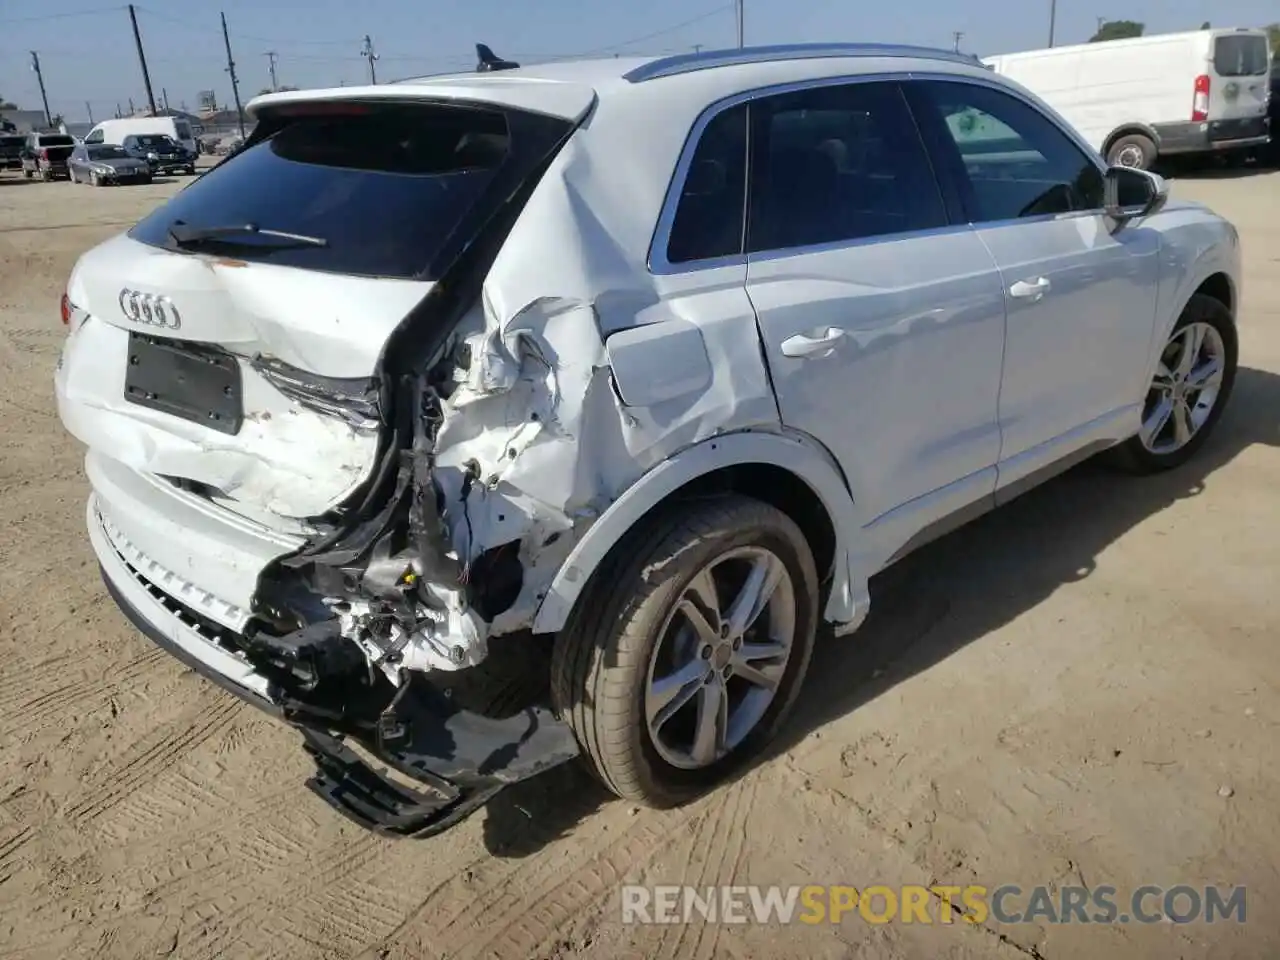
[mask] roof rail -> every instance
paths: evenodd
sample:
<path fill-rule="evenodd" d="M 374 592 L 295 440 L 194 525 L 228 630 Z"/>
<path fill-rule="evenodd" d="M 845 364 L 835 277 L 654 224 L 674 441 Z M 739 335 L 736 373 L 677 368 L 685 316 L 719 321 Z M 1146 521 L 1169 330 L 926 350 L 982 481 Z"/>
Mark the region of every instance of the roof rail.
<path fill-rule="evenodd" d="M 954 52 L 950 50 L 908 45 L 865 43 L 831 43 L 775 45 L 730 49 L 675 55 L 655 59 L 635 68 L 623 76 L 626 80 L 635 83 L 718 67 L 801 59 L 864 57 L 889 57 L 939 60 L 970 65 L 981 65 L 980 59 L 974 55 Z"/>

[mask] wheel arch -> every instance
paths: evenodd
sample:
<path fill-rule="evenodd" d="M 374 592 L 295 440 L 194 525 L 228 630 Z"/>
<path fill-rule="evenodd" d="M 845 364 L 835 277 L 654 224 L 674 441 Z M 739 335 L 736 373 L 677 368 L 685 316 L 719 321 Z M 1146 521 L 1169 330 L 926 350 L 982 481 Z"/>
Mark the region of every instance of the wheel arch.
<path fill-rule="evenodd" d="M 1156 148 L 1158 155 L 1161 138 L 1154 128 L 1147 124 L 1135 120 L 1121 125 L 1114 130 L 1104 139 L 1101 154 L 1105 159 L 1117 140 L 1125 136 L 1134 135 L 1141 135 L 1152 141 Z"/>
<path fill-rule="evenodd" d="M 722 492 L 738 492 L 772 504 L 797 522 L 810 545 L 820 576 L 830 575 L 830 589 L 824 612 L 825 620 L 845 624 L 860 617 L 851 589 L 847 557 L 849 536 L 859 526 L 854 502 L 834 458 L 817 443 L 801 435 L 741 431 L 708 439 L 684 450 L 649 471 L 627 490 L 594 522 L 561 565 L 538 608 L 533 625 L 533 633 L 558 633 L 597 569 L 636 525 L 676 500 Z"/>

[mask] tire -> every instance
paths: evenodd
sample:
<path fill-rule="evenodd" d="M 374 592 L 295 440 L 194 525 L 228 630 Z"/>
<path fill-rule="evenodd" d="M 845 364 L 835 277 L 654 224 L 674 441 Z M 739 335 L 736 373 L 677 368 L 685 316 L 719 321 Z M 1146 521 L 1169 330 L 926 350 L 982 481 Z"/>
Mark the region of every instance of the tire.
<path fill-rule="evenodd" d="M 196 168 L 194 166 L 190 166 L 186 168 L 186 173 L 190 176 L 195 176 L 196 172 Z"/>
<path fill-rule="evenodd" d="M 101 178 L 97 172 L 91 172 L 90 177 L 90 184 L 95 187 L 100 187 L 102 184 Z"/>
<path fill-rule="evenodd" d="M 672 807 L 700 795 L 761 754 L 791 711 L 808 668 L 819 614 L 818 580 L 811 551 L 799 527 L 781 511 L 762 502 L 738 496 L 677 504 L 645 522 L 619 544 L 592 578 L 555 643 L 552 658 L 552 700 L 557 712 L 574 729 L 589 769 L 615 795 L 654 807 Z M 680 765 L 670 761 L 671 746 L 652 735 L 646 712 L 651 666 L 680 637 L 696 638 L 692 629 L 679 634 L 664 630 L 698 574 L 719 562 L 717 570 L 749 565 L 753 560 L 732 558 L 739 551 L 753 551 L 780 564 L 786 576 L 763 613 L 746 632 L 743 653 L 761 638 L 755 632 L 780 608 L 783 624 L 793 611 L 791 649 L 783 665 L 774 664 L 760 669 L 775 671 L 772 698 L 759 694 L 752 709 L 763 710 L 726 754 L 703 765 Z M 698 657 L 691 651 L 684 669 L 706 670 L 706 680 L 695 680 L 692 686 L 741 691 L 763 690 L 741 676 L 728 677 L 733 665 L 721 667 L 726 642 L 739 651 L 738 642 L 722 639 L 714 655 Z M 666 723 L 694 727 L 703 691 L 687 699 Z M 727 598 L 735 588 L 720 591 Z"/>
<path fill-rule="evenodd" d="M 32 171 L 28 170 L 24 168 L 22 172 L 25 179 L 32 179 Z"/>
<path fill-rule="evenodd" d="M 78 180 L 74 168 L 69 168 L 68 173 L 68 179 L 71 184 L 77 184 Z"/>
<path fill-rule="evenodd" d="M 1147 136 L 1140 134 L 1131 134 L 1119 138 L 1112 144 L 1107 153 L 1107 163 L 1112 166 L 1128 166 L 1136 169 L 1149 170 L 1157 158 L 1157 149 L 1155 143 Z"/>
<path fill-rule="evenodd" d="M 1217 333 L 1221 349 L 1221 378 L 1207 416 L 1186 442 L 1175 448 L 1166 450 L 1152 449 L 1140 433 L 1113 450 L 1113 462 L 1132 473 L 1151 474 L 1175 468 L 1188 461 L 1205 443 L 1220 419 L 1230 398 L 1236 377 L 1238 361 L 1238 340 L 1235 325 L 1230 310 L 1217 299 L 1197 293 L 1190 300 L 1162 349 L 1162 358 L 1176 359 L 1181 353 L 1171 353 L 1181 334 L 1193 325 L 1206 325 Z M 1153 403 L 1160 402 L 1155 383 L 1145 399 L 1143 412 L 1144 424 L 1149 423 L 1154 412 Z M 1192 413 L 1200 409 L 1198 401 L 1204 397 L 1202 393 L 1193 395 L 1189 406 Z M 1211 337 L 1206 337 L 1205 351 L 1212 346 Z M 1157 439 L 1165 435 L 1163 431 L 1157 431 Z"/>

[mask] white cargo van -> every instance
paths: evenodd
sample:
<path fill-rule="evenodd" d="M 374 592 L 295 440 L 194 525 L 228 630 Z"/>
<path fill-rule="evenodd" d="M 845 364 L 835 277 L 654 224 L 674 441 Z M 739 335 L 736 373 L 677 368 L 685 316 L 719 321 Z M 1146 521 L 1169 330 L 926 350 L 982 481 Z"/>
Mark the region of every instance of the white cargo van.
<path fill-rule="evenodd" d="M 1218 151 L 1240 156 L 1268 142 L 1268 116 L 1270 49 L 1265 31 L 1255 29 L 1213 29 L 1068 46 L 988 57 L 983 63 L 1038 94 L 1071 123 L 1110 163 L 1146 169 L 1160 156 Z"/>
<path fill-rule="evenodd" d="M 97 124 L 84 138 L 85 144 L 106 143 L 123 145 L 125 138 L 131 135 L 164 134 L 175 140 L 194 156 L 198 152 L 195 138 L 190 124 L 184 119 L 166 116 L 136 117 L 107 120 Z"/>

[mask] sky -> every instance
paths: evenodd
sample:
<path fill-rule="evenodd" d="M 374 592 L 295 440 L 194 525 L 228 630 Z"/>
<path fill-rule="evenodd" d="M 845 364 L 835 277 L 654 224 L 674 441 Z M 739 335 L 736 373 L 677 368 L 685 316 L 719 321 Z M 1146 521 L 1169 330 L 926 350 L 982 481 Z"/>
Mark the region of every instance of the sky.
<path fill-rule="evenodd" d="M 170 107 L 196 109 L 198 91 L 214 89 L 219 105 L 232 102 L 218 12 L 225 12 L 243 101 L 270 86 L 268 51 L 274 51 L 278 84 L 309 87 L 367 82 L 368 63 L 360 54 L 365 34 L 372 37 L 379 81 L 474 67 L 474 43 L 485 42 L 504 58 L 527 62 L 580 55 L 659 54 L 736 45 L 734 5 L 730 0 L 652 0 L 622 3 L 615 0 L 155 0 L 134 4 L 156 99 L 167 93 Z M 28 109 L 42 108 L 30 50 L 38 52 L 52 113 L 74 121 L 113 116 L 117 106 L 145 105 L 146 95 L 126 5 L 88 0 L 45 0 L 37 5 L 0 0 L 0 96 Z M 983 56 L 1047 46 L 1051 0 L 745 0 L 746 44 L 837 41 L 897 42 L 952 47 L 954 31 L 962 31 L 961 48 Z M 1101 18 L 1143 21 L 1149 33 L 1196 29 L 1208 19 L 1216 26 L 1260 26 L 1280 18 L 1278 0 L 1057 0 L 1056 43 L 1087 41 Z"/>

